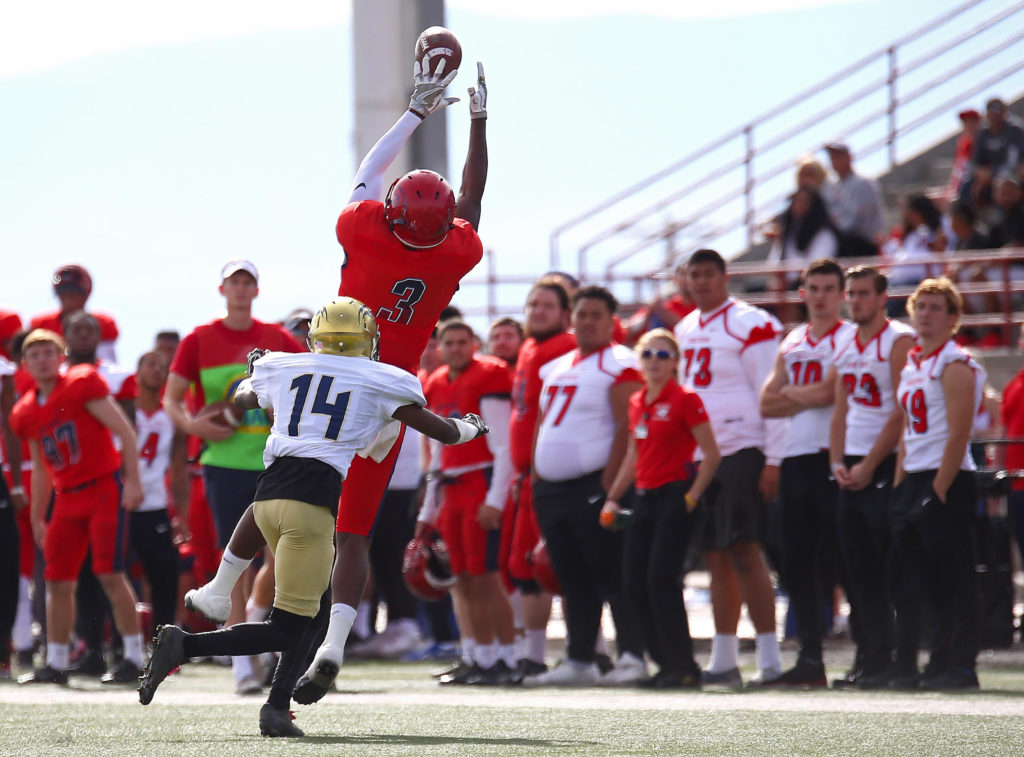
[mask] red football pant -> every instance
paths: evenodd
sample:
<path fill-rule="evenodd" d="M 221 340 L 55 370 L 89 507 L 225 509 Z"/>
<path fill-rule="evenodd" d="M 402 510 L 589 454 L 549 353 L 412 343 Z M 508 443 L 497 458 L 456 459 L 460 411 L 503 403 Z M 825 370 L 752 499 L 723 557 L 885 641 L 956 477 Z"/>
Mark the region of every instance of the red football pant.
<path fill-rule="evenodd" d="M 50 521 L 47 525 L 43 549 L 45 565 L 44 578 L 48 581 L 76 581 L 87 552 L 91 549 L 93 573 L 99 576 L 124 571 L 127 536 L 126 512 L 121 508 L 121 483 L 115 473 L 89 483 L 85 487 L 57 494 Z"/>
<path fill-rule="evenodd" d="M 498 569 L 498 554 L 500 542 L 500 530 L 486 531 L 478 524 L 477 515 L 480 507 L 485 501 L 489 484 L 487 474 L 481 470 L 464 474 L 442 488 L 443 501 L 438 527 L 448 549 L 452 573 L 456 575 L 467 573 L 471 575 L 481 575 Z"/>
<path fill-rule="evenodd" d="M 399 435 L 386 457 L 379 463 L 368 457 L 355 456 L 343 483 L 336 523 L 336 532 L 368 536 L 373 528 L 382 501 L 389 484 L 405 435 L 405 426 L 403 425 Z"/>
<path fill-rule="evenodd" d="M 537 544 L 540 538 L 540 532 L 533 504 L 531 477 L 527 474 L 522 477 L 519 502 L 515 510 L 515 518 L 512 530 L 509 564 L 509 574 L 517 581 L 534 581 L 534 574 L 527 558 Z"/>

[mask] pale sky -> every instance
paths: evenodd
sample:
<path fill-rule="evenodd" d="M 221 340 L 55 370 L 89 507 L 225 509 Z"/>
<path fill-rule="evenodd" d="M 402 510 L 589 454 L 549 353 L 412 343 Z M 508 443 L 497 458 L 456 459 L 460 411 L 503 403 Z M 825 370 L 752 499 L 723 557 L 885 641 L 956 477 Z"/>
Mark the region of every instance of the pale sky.
<path fill-rule="evenodd" d="M 79 262 L 91 270 L 95 285 L 89 308 L 114 314 L 122 329 L 118 358 L 129 365 L 149 346 L 155 331 L 171 327 L 185 333 L 219 311 L 218 270 L 229 257 L 249 257 L 262 271 L 256 316 L 277 321 L 295 307 L 318 305 L 336 292 L 339 250 L 332 231 L 360 156 L 353 155 L 351 32 L 347 2 L 188 0 L 166 5 L 124 0 L 9 2 L 0 31 L 0 244 L 4 252 L 0 308 L 17 310 L 24 319 L 54 308 L 48 277 L 62 263 Z M 490 172 L 480 227 L 485 247 L 493 249 L 499 274 L 537 274 L 548 268 L 548 234 L 563 221 L 755 116 L 956 4 L 953 0 L 760 0 L 719 0 L 715 3 L 600 0 L 585 2 L 449 0 L 447 25 L 458 33 L 467 61 L 484 60 L 488 73 Z M 469 119 L 463 101 L 449 115 L 449 176 L 457 180 L 465 153 Z M 843 125 L 824 124 L 797 135 L 813 153 Z M 456 305 L 483 306 L 484 290 L 468 283 L 456 297 Z M 1021 80 L 1012 88 L 981 92 L 962 105 L 980 107 L 989 94 L 1015 97 L 1024 87 Z M 940 119 L 924 140 L 954 133 L 956 107 L 950 105 L 948 126 Z M 474 68 L 465 64 L 451 91 L 464 96 Z M 518 307 L 522 291 L 511 286 L 498 297 L 504 306 Z M 562 267 L 575 270 L 575 256 L 569 252 Z"/>

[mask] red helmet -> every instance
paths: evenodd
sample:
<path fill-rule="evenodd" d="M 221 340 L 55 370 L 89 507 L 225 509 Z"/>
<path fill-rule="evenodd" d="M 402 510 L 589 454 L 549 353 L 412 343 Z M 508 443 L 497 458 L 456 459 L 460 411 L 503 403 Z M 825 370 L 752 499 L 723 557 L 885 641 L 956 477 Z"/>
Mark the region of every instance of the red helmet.
<path fill-rule="evenodd" d="M 76 290 L 88 297 L 91 293 L 92 283 L 90 275 L 85 268 L 79 265 L 69 264 L 57 269 L 52 278 L 52 284 L 55 291 L 68 290 Z"/>
<path fill-rule="evenodd" d="M 527 561 L 531 566 L 534 578 L 544 591 L 558 595 L 562 594 L 562 588 L 549 557 L 545 539 L 541 538 L 527 557 Z"/>
<path fill-rule="evenodd" d="M 404 580 L 411 593 L 418 598 L 429 601 L 442 599 L 456 580 L 451 571 L 447 548 L 437 532 L 430 532 L 414 538 L 408 542 L 404 552 L 402 570 Z"/>
<path fill-rule="evenodd" d="M 390 187 L 384 202 L 384 213 L 390 229 L 403 244 L 411 248 L 422 249 L 435 247 L 444 241 L 449 230 L 454 227 L 455 198 L 454 193 L 444 178 L 435 172 L 421 169 L 413 171 L 397 179 Z"/>

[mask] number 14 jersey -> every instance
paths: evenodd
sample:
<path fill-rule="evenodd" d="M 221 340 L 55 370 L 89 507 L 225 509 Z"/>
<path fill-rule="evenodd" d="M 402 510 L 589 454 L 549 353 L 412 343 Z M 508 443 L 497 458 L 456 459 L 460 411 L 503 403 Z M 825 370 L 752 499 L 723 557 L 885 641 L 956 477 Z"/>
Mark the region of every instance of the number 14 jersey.
<path fill-rule="evenodd" d="M 274 422 L 263 454 L 264 464 L 268 468 L 276 458 L 285 456 L 317 459 L 333 467 L 344 478 L 355 454 L 369 445 L 385 425 L 394 421 L 391 415 L 400 407 L 412 404 L 424 406 L 425 402 L 418 378 L 402 369 L 363 358 L 309 353 L 302 354 L 270 353 L 255 362 L 251 381 L 262 408 L 274 408 Z"/>

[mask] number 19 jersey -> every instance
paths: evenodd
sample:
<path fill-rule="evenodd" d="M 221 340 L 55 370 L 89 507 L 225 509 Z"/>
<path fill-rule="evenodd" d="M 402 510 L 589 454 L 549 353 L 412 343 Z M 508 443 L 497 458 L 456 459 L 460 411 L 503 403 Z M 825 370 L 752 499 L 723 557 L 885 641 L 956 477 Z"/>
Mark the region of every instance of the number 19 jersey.
<path fill-rule="evenodd" d="M 380 361 L 415 374 L 422 354 L 444 308 L 448 306 L 462 279 L 482 258 L 482 244 L 474 229 L 467 221 L 457 218 L 444 241 L 438 246 L 425 250 L 413 250 L 402 245 L 391 231 L 385 218 L 383 203 L 375 201 L 363 201 L 350 204 L 343 209 L 336 226 L 337 239 L 345 251 L 339 295 L 355 298 L 368 306 L 375 315 L 380 335 Z"/>
<path fill-rule="evenodd" d="M 269 353 L 255 362 L 251 381 L 262 408 L 274 408 L 274 420 L 263 455 L 264 465 L 268 468 L 276 458 L 285 456 L 317 459 L 331 466 L 344 478 L 355 454 L 369 445 L 385 425 L 394 421 L 391 415 L 400 407 L 412 404 L 424 406 L 425 400 L 417 378 L 402 369 L 363 358 L 310 353 L 301 354 Z"/>

